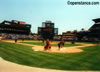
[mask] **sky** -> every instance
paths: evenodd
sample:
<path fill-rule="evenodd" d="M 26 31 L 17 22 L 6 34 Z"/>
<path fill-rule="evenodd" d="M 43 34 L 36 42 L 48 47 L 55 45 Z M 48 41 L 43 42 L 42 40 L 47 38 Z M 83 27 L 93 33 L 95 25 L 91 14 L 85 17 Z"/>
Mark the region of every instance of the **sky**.
<path fill-rule="evenodd" d="M 55 23 L 55 27 L 59 29 L 59 34 L 62 34 L 62 32 L 77 30 L 80 31 L 83 27 L 86 31 L 87 30 L 95 23 L 91 20 L 93 19 L 100 18 L 100 5 L 73 5 L 75 6 L 69 5 L 66 3 L 69 1 L 91 1 L 89 2 L 94 1 L 100 1 L 98 0 L 0 0 L 0 22 L 4 21 L 5 20 L 11 21 L 12 20 L 24 21 L 28 24 L 31 24 L 32 26 L 31 30 L 33 34 L 34 33 L 37 33 L 37 28 L 42 26 L 42 22 L 46 22 L 44 21 L 49 20 Z"/>

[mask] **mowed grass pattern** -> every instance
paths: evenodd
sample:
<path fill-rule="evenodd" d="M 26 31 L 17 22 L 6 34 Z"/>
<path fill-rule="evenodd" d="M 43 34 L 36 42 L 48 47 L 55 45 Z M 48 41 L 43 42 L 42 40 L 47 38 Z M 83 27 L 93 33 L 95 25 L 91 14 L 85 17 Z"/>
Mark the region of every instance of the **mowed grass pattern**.
<path fill-rule="evenodd" d="M 67 70 L 100 70 L 100 45 L 89 47 L 81 48 L 84 49 L 84 52 L 78 53 L 54 53 L 42 52 L 38 51 L 36 52 L 32 50 L 32 47 L 28 46 L 21 45 L 17 44 L 11 43 L 2 42 L 0 45 L 0 57 L 1 57 L 6 60 L 19 64 L 21 64 L 29 66 L 44 68 L 54 69 Z"/>

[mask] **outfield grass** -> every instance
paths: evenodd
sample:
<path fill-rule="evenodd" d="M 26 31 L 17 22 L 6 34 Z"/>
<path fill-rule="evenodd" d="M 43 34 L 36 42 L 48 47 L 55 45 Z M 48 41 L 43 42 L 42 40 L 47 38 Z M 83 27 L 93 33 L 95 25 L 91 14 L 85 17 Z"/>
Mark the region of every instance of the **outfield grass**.
<path fill-rule="evenodd" d="M 1 57 L 6 60 L 16 63 L 25 65 L 30 66 L 44 68 L 54 69 L 67 70 L 100 70 L 100 45 L 89 47 L 81 48 L 85 51 L 84 52 L 78 53 L 64 53 L 66 54 L 62 53 L 63 54 L 59 53 L 52 53 L 42 52 L 38 51 L 36 52 L 32 50 L 32 47 L 28 46 L 21 45 L 17 44 L 11 43 L 2 42 L 0 45 L 0 57 Z"/>
<path fill-rule="evenodd" d="M 37 45 L 44 46 L 45 44 L 46 43 L 38 42 L 20 42 L 23 43 L 28 44 Z M 64 44 L 65 47 L 77 46 L 81 46 L 81 44 Z M 51 46 L 58 46 L 58 44 L 51 44 Z"/>

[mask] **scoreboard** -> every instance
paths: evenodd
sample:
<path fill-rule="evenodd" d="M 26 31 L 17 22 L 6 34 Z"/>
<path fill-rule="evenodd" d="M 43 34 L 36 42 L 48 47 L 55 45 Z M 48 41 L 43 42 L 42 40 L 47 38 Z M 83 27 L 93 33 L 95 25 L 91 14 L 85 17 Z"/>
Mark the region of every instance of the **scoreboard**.
<path fill-rule="evenodd" d="M 42 27 L 38 27 L 38 34 L 40 35 L 45 39 L 53 39 L 54 35 L 57 35 L 58 33 L 58 28 L 54 28 L 54 23 L 53 23 L 50 21 L 45 21 L 47 22 L 42 22 Z"/>
<path fill-rule="evenodd" d="M 48 27 L 54 28 L 54 23 L 48 23 L 42 22 L 42 26 L 43 28 Z"/>
<path fill-rule="evenodd" d="M 51 34 L 55 33 L 54 32 L 54 29 L 52 28 L 42 28 L 42 32 L 44 33 L 47 32 Z"/>
<path fill-rule="evenodd" d="M 46 27 L 49 27 L 54 28 L 54 23 L 46 23 Z"/>
<path fill-rule="evenodd" d="M 42 35 L 44 39 L 53 39 L 54 33 L 54 28 L 42 28 L 41 35 Z"/>
<path fill-rule="evenodd" d="M 54 28 L 46 28 L 38 27 L 38 34 L 43 35 L 41 36 L 45 39 L 53 39 L 54 33 Z"/>

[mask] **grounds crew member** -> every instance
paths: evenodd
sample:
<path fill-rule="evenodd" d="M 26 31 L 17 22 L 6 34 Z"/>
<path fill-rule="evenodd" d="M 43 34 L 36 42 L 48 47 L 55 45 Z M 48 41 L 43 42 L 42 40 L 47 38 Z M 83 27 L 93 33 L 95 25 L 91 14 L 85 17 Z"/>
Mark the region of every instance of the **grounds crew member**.
<path fill-rule="evenodd" d="M 46 43 L 45 47 L 44 45 L 44 50 L 50 50 L 51 48 L 51 46 L 49 40 L 47 38 Z"/>
<path fill-rule="evenodd" d="M 58 44 L 58 49 L 60 50 L 64 45 L 64 41 L 60 41 Z"/>
<path fill-rule="evenodd" d="M 15 39 L 15 43 L 17 43 L 18 38 L 16 36 Z"/>

